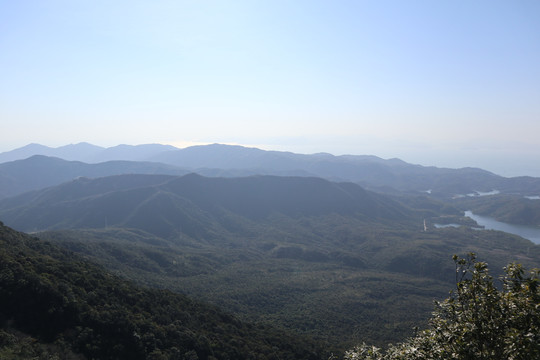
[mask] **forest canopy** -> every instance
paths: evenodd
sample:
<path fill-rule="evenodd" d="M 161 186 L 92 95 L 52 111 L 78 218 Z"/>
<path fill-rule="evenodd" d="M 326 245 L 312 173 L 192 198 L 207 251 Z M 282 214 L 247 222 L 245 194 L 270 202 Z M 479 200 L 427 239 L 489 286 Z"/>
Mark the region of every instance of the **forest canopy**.
<path fill-rule="evenodd" d="M 507 266 L 499 288 L 489 274 L 487 263 L 476 260 L 476 255 L 471 253 L 467 258 L 454 257 L 456 268 L 456 288 L 446 300 L 436 303 L 436 308 L 430 321 L 430 328 L 418 333 L 407 341 L 397 345 L 391 345 L 384 351 L 376 347 L 364 344 L 346 353 L 345 360 L 447 359 L 540 359 L 540 311 L 539 270 L 535 269 L 527 273 L 521 265 L 512 263 Z"/>

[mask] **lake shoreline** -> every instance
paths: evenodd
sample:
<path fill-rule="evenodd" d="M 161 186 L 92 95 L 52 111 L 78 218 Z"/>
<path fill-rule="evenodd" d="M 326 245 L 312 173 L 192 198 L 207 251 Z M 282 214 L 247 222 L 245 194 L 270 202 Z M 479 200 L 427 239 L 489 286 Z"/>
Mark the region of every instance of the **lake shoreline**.
<path fill-rule="evenodd" d="M 531 226 L 520 225 L 510 224 L 502 222 L 490 217 L 478 215 L 469 210 L 467 210 L 464 215 L 468 217 L 477 222 L 479 226 L 483 227 L 484 230 L 494 230 L 503 231 L 512 234 L 517 235 L 529 240 L 538 245 L 540 245 L 540 228 L 531 227 Z"/>

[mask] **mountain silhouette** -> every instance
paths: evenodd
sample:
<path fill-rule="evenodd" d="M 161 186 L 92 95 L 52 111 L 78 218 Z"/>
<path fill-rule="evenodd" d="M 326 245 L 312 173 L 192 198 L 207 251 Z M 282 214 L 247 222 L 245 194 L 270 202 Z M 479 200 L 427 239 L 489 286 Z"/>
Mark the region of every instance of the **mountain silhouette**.
<path fill-rule="evenodd" d="M 56 185 L 80 177 L 86 177 L 93 178 L 121 174 L 157 174 L 182 175 L 187 173 L 187 171 L 168 165 L 163 164 L 146 162 L 112 161 L 96 164 L 88 164 L 77 161 L 68 161 L 56 158 L 39 155 L 35 155 L 26 159 L 0 164 L 0 199 L 20 194 L 29 191 Z"/>
<path fill-rule="evenodd" d="M 130 161 L 159 162 L 189 172 L 194 172 L 207 176 L 231 176 L 266 175 L 318 177 L 333 181 L 344 182 L 354 182 L 368 189 L 388 193 L 422 193 L 429 192 L 433 197 L 450 199 L 458 195 L 496 190 L 502 193 L 518 193 L 524 195 L 537 195 L 540 191 L 540 178 L 526 177 L 506 178 L 478 168 L 449 169 L 410 164 L 398 159 L 383 159 L 369 155 L 345 155 L 339 156 L 323 153 L 309 155 L 278 151 L 267 151 L 255 148 L 217 144 L 194 146 L 183 149 L 178 149 L 168 145 L 151 144 L 134 146 L 122 145 L 105 149 L 84 143 L 52 149 L 35 144 L 0 154 L 0 162 L 18 159 L 33 153 L 92 163 L 115 160 Z M 0 181 L 9 185 L 9 181 L 2 178 L 2 167 L 0 167 Z M 161 173 L 171 174 L 173 170 L 160 168 Z M 153 173 L 139 167 L 141 173 Z M 8 172 L 3 176 L 9 178 L 14 177 Z M 4 190 L 4 197 L 8 191 Z M 154 168 L 154 173 L 159 170 Z"/>

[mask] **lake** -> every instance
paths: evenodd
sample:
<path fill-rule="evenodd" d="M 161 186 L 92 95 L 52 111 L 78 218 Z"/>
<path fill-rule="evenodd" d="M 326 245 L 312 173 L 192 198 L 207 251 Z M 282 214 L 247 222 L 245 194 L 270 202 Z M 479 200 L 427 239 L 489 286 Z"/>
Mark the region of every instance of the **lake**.
<path fill-rule="evenodd" d="M 474 220 L 480 225 L 485 227 L 486 230 L 498 230 L 517 235 L 530 240 L 536 244 L 540 244 L 540 229 L 528 226 L 510 224 L 498 221 L 490 217 L 482 216 L 474 214 L 470 211 L 465 211 L 465 216 L 469 217 Z"/>

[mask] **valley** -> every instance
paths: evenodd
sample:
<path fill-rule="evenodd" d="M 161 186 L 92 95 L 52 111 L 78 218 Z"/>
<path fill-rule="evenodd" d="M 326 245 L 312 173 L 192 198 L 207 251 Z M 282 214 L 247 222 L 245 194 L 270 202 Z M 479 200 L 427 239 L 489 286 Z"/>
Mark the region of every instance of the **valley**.
<path fill-rule="evenodd" d="M 395 160 L 334 158 L 328 155 L 300 156 L 233 147 L 210 146 L 179 153 L 168 149 L 168 164 L 119 160 L 94 164 L 38 156 L 0 164 L 0 179 L 7 179 L 0 205 L 0 219 L 8 226 L 31 234 L 47 244 L 67 250 L 82 261 L 98 264 L 102 270 L 141 289 L 161 289 L 216 308 L 246 324 L 282 332 L 315 354 L 313 358 L 325 358 L 328 351 L 341 353 L 362 342 L 380 345 L 402 341 L 413 334 L 413 327 L 425 328 L 435 300 L 443 300 L 455 284 L 455 270 L 451 255 L 474 252 L 499 275 L 506 264 L 516 260 L 528 268 L 540 267 L 540 246 L 520 237 L 499 231 L 475 231 L 477 224 L 463 212 L 470 209 L 522 219 L 534 219 L 537 200 L 507 193 L 514 190 L 534 197 L 538 179 L 506 179 L 478 170 L 425 169 Z M 452 194 L 472 191 L 487 177 L 497 182 L 500 193 L 474 197 L 454 198 Z M 220 163 L 230 168 L 201 168 L 194 172 L 191 160 L 172 165 L 172 158 L 187 157 L 191 151 L 200 157 L 201 165 L 216 166 Z M 377 174 L 380 169 L 390 170 L 408 187 L 383 185 Z M 345 181 L 316 176 L 325 167 L 333 168 Z M 355 182 L 341 167 L 344 163 L 363 180 Z M 235 153 L 246 157 L 242 170 L 233 160 Z M 412 169 L 418 172 L 418 184 L 409 181 Z M 370 171 L 356 166 L 363 161 L 370 163 Z M 455 227 L 437 228 L 434 224 L 459 224 Z M 435 183 L 426 183 L 431 175 L 438 173 Z M 283 158 L 289 159 L 289 165 L 278 165 Z M 361 186 L 370 176 L 373 182 L 368 186 Z M 308 172 L 305 166 L 307 159 L 311 164 Z M 260 172 L 252 168 L 258 162 Z"/>

